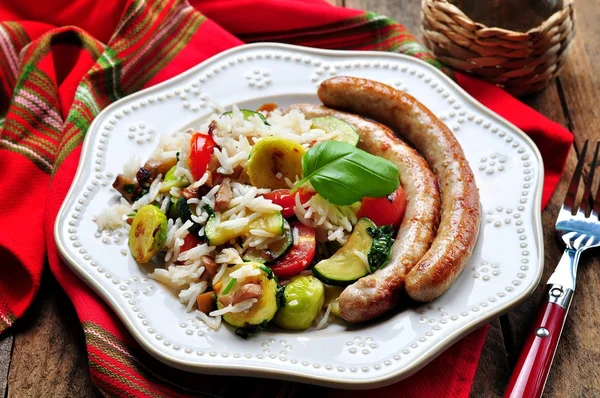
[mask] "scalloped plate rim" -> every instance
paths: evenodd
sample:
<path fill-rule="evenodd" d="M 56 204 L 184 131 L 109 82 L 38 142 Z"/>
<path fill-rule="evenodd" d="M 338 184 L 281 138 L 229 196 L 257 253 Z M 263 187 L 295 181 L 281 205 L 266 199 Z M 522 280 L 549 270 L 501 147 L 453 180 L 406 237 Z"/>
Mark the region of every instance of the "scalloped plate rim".
<path fill-rule="evenodd" d="M 414 57 L 396 53 L 372 51 L 327 50 L 276 43 L 265 42 L 242 45 L 219 53 L 184 72 L 156 85 L 119 99 L 102 110 L 93 120 L 84 139 L 76 174 L 58 213 L 54 227 L 54 237 L 61 256 L 72 271 L 90 287 L 99 294 L 115 313 L 135 339 L 144 349 L 157 359 L 166 364 L 178 369 L 198 373 L 222 375 L 249 376 L 267 378 L 274 376 L 281 380 L 295 381 L 336 388 L 363 389 L 377 388 L 394 383 L 410 376 L 418 371 L 463 337 L 515 307 L 528 298 L 538 285 L 543 272 L 544 250 L 541 217 L 541 212 L 534 210 L 532 216 L 534 238 L 540 254 L 535 276 L 529 286 L 520 293 L 479 320 L 467 324 L 448 334 L 439 342 L 431 345 L 406 367 L 395 372 L 365 380 L 340 380 L 332 376 L 320 376 L 292 370 L 262 369 L 256 366 L 205 362 L 204 364 L 179 359 L 152 346 L 125 312 L 121 306 L 104 287 L 71 256 L 66 248 L 67 242 L 63 240 L 60 231 L 66 227 L 66 212 L 74 200 L 78 185 L 82 183 L 84 175 L 91 174 L 91 159 L 88 155 L 93 150 L 91 143 L 100 130 L 96 128 L 103 116 L 124 103 L 143 97 L 195 74 L 207 66 L 231 55 L 249 48 L 280 49 L 301 53 L 343 58 L 349 56 L 381 58 L 396 58 L 415 63 L 426 68 L 454 89 L 466 103 L 470 104 L 489 117 L 505 124 L 525 142 L 532 151 L 539 166 L 538 177 L 535 182 L 533 201 L 533 209 L 540 209 L 544 174 L 543 161 L 539 150 L 531 138 L 514 125 L 477 101 L 451 79 L 438 69 Z"/>

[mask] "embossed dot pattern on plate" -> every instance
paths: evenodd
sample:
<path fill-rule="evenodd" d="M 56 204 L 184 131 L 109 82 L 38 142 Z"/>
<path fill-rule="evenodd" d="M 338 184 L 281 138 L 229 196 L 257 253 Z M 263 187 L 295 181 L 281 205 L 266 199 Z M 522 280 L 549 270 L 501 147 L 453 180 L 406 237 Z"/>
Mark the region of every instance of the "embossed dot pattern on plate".
<path fill-rule="evenodd" d="M 471 102 L 439 73 L 413 59 L 385 54 L 355 53 L 344 59 L 325 52 L 293 49 L 278 45 L 239 47 L 199 66 L 170 82 L 126 98 L 106 109 L 93 123 L 84 150 L 85 162 L 58 220 L 57 241 L 72 268 L 105 296 L 121 314 L 130 330 L 163 361 L 176 361 L 201 373 L 204 367 L 217 368 L 226 374 L 228 364 L 236 364 L 243 374 L 268 374 L 272 370 L 304 374 L 299 380 L 310 382 L 314 376 L 331 385 L 353 379 L 365 382 L 376 377 L 401 377 L 424 357 L 437 354 L 450 336 L 459 330 L 464 334 L 491 315 L 526 296 L 540 273 L 539 218 L 533 219 L 539 205 L 541 173 L 539 155 L 529 141 L 511 126 Z M 185 310 L 176 297 L 146 276 L 146 270 L 136 265 L 126 248 L 127 231 L 98 232 L 92 219 L 117 196 L 110 186 L 130 153 L 146 160 L 163 133 L 195 126 L 212 111 L 217 101 L 227 105 L 257 97 L 263 102 L 273 94 L 278 102 L 282 93 L 292 92 L 315 97 L 315 86 L 327 78 L 342 75 L 373 77 L 418 97 L 455 132 L 469 160 L 481 193 L 483 213 L 480 240 L 470 263 L 450 291 L 430 305 L 411 307 L 368 329 L 348 330 L 335 321 L 322 331 L 313 330 L 300 334 L 272 330 L 244 342 L 223 326 L 216 333 Z M 459 305 L 465 300 L 452 300 L 462 291 L 469 291 L 469 305 Z"/>

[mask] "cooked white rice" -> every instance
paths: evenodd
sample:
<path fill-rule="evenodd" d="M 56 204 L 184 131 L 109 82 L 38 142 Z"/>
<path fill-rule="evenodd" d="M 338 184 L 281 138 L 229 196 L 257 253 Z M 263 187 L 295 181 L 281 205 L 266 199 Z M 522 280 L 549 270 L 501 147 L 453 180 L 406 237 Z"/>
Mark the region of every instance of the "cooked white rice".
<path fill-rule="evenodd" d="M 254 145 L 266 136 L 280 136 L 297 142 L 306 149 L 316 143 L 337 138 L 337 134 L 328 134 L 320 129 L 312 129 L 312 123 L 301 112 L 294 110 L 285 114 L 278 108 L 267 115 L 268 125 L 256 114 L 245 120 L 242 112 L 235 105 L 230 114 L 222 115 L 214 114 L 198 129 L 161 135 L 158 145 L 148 160 L 161 161 L 175 157 L 179 159 L 174 172 L 175 177 L 187 180 L 193 190 L 202 187 L 211 179 L 208 171 L 196 182 L 188 167 L 188 161 L 191 150 L 190 138 L 193 131 L 208 132 L 210 123 L 214 121 L 216 126 L 212 131 L 213 138 L 217 145 L 213 152 L 218 162 L 217 172 L 226 176 L 236 176 L 231 182 L 232 197 L 226 210 L 214 213 L 214 221 L 221 228 L 230 230 L 240 235 L 241 241 L 233 240 L 224 248 L 217 249 L 204 242 L 182 253 L 181 250 L 191 227 L 198 223 L 202 234 L 215 203 L 215 197 L 221 186 L 217 183 L 201 198 L 193 198 L 186 200 L 193 212 L 190 221 L 183 222 L 180 218 L 168 220 L 165 248 L 165 266 L 156 268 L 150 276 L 174 290 L 189 313 L 195 309 L 197 297 L 209 288 L 201 256 L 212 256 L 219 268 L 211 281 L 213 285 L 220 281 L 228 267 L 243 263 L 242 255 L 250 248 L 265 249 L 284 238 L 262 229 L 252 221 L 283 209 L 262 196 L 271 190 L 249 186 L 246 170 L 249 156 Z M 357 206 L 335 206 L 316 193 L 307 203 L 302 204 L 297 195 L 294 210 L 297 217 L 302 223 L 315 229 L 318 242 L 335 241 L 345 244 L 357 219 Z M 170 204 L 181 196 L 181 188 L 167 186 L 163 181 L 163 176 L 157 176 L 148 188 L 148 192 L 131 205 L 124 200 L 110 208 L 104 209 L 95 219 L 100 231 L 107 229 L 129 228 L 126 222 L 128 215 L 149 204 L 156 203 L 163 213 L 168 213 Z M 248 311 L 257 300 L 252 298 L 207 314 L 196 311 L 195 315 L 212 329 L 219 329 L 222 314 Z M 133 157 L 124 164 L 123 173 L 132 179 L 143 164 L 138 157 Z M 230 274 L 240 282 L 261 272 L 250 266 L 243 266 Z M 301 176 L 291 179 L 278 172 L 277 178 L 283 180 L 291 189 Z M 316 327 L 325 327 L 331 311 L 330 305 Z M 368 269 L 368 261 L 362 253 L 357 254 Z M 217 104 L 210 104 L 222 114 L 222 108 Z M 294 243 L 298 242 L 298 235 L 294 229 Z M 304 188 L 314 192 L 309 183 Z"/>
<path fill-rule="evenodd" d="M 320 195 L 316 193 L 310 200 L 303 204 L 301 202 L 298 194 L 295 198 L 296 202 L 294 207 L 294 211 L 299 221 L 308 226 L 316 229 L 318 241 L 337 241 L 342 245 L 346 243 L 348 238 L 352 231 L 353 225 L 357 223 L 357 218 L 356 214 L 360 204 L 355 204 L 348 206 L 340 206 L 332 204 Z"/>
<path fill-rule="evenodd" d="M 230 273 L 229 276 L 236 279 L 238 283 L 240 283 L 245 279 L 249 277 L 260 275 L 261 271 L 253 266 L 251 265 L 244 265 L 242 266 L 236 270 Z"/>
<path fill-rule="evenodd" d="M 131 208 L 136 211 L 142 207 L 146 205 L 150 204 L 156 200 L 160 202 L 162 199 L 162 195 L 159 194 L 160 188 L 161 186 L 162 176 L 159 174 L 153 181 L 149 188 L 147 193 L 134 202 Z"/>
<path fill-rule="evenodd" d="M 353 252 L 362 262 L 364 265 L 368 273 L 372 272 L 371 271 L 368 260 L 367 256 L 363 253 L 355 249 L 354 248 Z"/>
<path fill-rule="evenodd" d="M 332 304 L 330 303 L 327 307 L 325 312 L 322 317 L 319 321 L 316 326 L 316 329 L 320 329 L 324 328 L 327 324 L 328 323 L 332 308 Z"/>
<path fill-rule="evenodd" d="M 210 328 L 217 331 L 220 326 L 222 318 L 221 316 L 208 316 L 210 315 L 204 313 L 197 310 L 195 312 L 196 317 L 203 322 Z"/>
<path fill-rule="evenodd" d="M 121 198 L 120 202 L 109 207 L 102 209 L 100 213 L 94 216 L 94 220 L 96 223 L 99 231 L 108 230 L 115 230 L 121 228 L 127 228 L 128 224 L 126 223 L 127 215 L 133 212 L 131 205 L 123 198 Z"/>
<path fill-rule="evenodd" d="M 208 285 L 206 281 L 202 281 L 200 282 L 191 284 L 189 288 L 180 291 L 178 296 L 181 303 L 186 304 L 186 308 L 187 312 L 191 312 L 196 301 L 197 296 L 202 293 L 206 290 Z"/>
<path fill-rule="evenodd" d="M 223 315 L 229 313 L 237 313 L 246 311 L 250 309 L 254 303 L 258 302 L 259 299 L 253 298 L 251 299 L 247 299 L 233 305 L 229 305 L 219 310 L 216 310 L 209 313 L 210 316 L 216 316 Z"/>
<path fill-rule="evenodd" d="M 131 156 L 126 162 L 123 167 L 123 174 L 128 177 L 130 178 L 134 178 L 137 172 L 143 164 L 138 156 Z"/>

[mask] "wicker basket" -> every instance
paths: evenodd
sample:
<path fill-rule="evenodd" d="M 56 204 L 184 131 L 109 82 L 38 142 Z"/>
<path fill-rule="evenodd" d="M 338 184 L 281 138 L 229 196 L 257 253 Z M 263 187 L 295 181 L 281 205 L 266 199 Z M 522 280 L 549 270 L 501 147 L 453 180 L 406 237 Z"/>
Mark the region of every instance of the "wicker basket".
<path fill-rule="evenodd" d="M 439 60 L 458 70 L 464 71 L 501 86 L 514 95 L 522 95 L 540 90 L 559 74 L 564 64 L 567 53 L 574 34 L 575 20 L 572 0 L 565 0 L 562 9 L 554 13 L 538 26 L 525 32 L 520 32 L 497 28 L 491 28 L 472 20 L 456 6 L 445 0 L 422 0 L 424 42 Z"/>

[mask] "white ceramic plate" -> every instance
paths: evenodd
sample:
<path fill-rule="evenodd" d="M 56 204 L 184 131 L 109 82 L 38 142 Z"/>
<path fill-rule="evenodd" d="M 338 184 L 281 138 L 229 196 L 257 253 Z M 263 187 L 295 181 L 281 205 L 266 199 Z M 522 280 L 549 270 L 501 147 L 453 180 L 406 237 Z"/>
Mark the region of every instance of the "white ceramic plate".
<path fill-rule="evenodd" d="M 86 137 L 77 175 L 58 216 L 55 228 L 57 244 L 68 265 L 110 305 L 143 348 L 165 363 L 191 372 L 276 378 L 344 388 L 372 388 L 392 383 L 413 374 L 462 337 L 516 305 L 528 296 L 537 285 L 542 272 L 543 250 L 540 215 L 543 169 L 541 156 L 532 141 L 514 126 L 482 106 L 438 70 L 412 57 L 380 52 L 329 51 L 266 43 L 238 47 L 220 54 L 168 81 L 120 100 L 105 109 L 94 121 Z M 242 340 L 226 327 L 214 332 L 189 315 L 173 294 L 159 284 L 147 278 L 148 270 L 137 264 L 129 254 L 123 255 L 127 237 L 98 232 L 92 216 L 116 201 L 117 195 L 109 186 L 133 153 L 144 161 L 156 146 L 158 134 L 196 125 L 211 113 L 210 102 L 214 101 L 226 106 L 237 104 L 252 109 L 266 102 L 274 102 L 284 106 L 299 102 L 317 102 L 316 89 L 319 82 L 333 75 L 347 75 L 374 79 L 406 91 L 422 102 L 449 126 L 460 142 L 475 174 L 481 197 L 483 216 L 479 241 L 469 264 L 452 288 L 435 302 L 412 307 L 361 327 L 333 323 L 323 330 L 294 332 L 270 329 L 248 340 Z"/>

